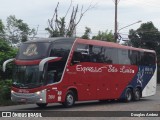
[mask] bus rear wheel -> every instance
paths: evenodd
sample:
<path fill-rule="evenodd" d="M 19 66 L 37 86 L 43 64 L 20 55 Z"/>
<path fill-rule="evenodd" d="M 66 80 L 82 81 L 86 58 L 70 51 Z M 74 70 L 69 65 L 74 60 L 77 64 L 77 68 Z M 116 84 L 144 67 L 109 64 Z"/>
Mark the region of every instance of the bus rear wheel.
<path fill-rule="evenodd" d="M 62 104 L 65 106 L 63 107 L 68 107 L 66 108 L 71 107 L 75 104 L 75 95 L 73 91 L 69 90 L 66 95 L 65 100 Z"/>
<path fill-rule="evenodd" d="M 37 106 L 41 108 L 45 108 L 47 105 L 47 103 L 36 103 Z"/>
<path fill-rule="evenodd" d="M 125 92 L 125 100 L 124 98 L 125 102 L 130 102 L 131 101 L 133 97 L 132 90 L 129 88 L 127 88 Z"/>
<path fill-rule="evenodd" d="M 139 88 L 135 88 L 134 92 L 133 96 L 134 94 L 133 100 L 135 101 L 139 101 L 141 97 L 141 92 Z"/>

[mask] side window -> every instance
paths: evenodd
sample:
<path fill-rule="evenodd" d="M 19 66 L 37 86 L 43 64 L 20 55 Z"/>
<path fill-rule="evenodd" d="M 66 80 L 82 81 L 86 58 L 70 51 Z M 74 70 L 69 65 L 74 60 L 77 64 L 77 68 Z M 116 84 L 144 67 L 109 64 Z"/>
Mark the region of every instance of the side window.
<path fill-rule="evenodd" d="M 89 46 L 90 50 L 89 48 L 90 52 L 89 50 L 90 54 L 90 58 L 91 62 L 93 62 L 104 63 L 104 59 L 105 49 L 104 47 L 96 46 L 89 45 L 91 46 Z"/>
<path fill-rule="evenodd" d="M 156 60 L 155 57 L 156 59 L 155 54 L 151 53 L 148 53 L 147 57 L 148 55 L 148 59 L 149 65 L 155 65 L 156 64 Z"/>
<path fill-rule="evenodd" d="M 55 83 L 60 81 L 63 71 L 64 67 L 64 65 L 63 61 L 56 61 L 58 62 L 54 62 L 48 63 L 47 67 L 48 65 L 46 75 L 46 80 L 47 84 L 50 84 Z"/>
<path fill-rule="evenodd" d="M 144 52 L 144 54 L 142 51 L 141 56 L 141 65 L 147 66 L 151 65 L 155 65 L 155 60 L 156 62 L 155 58 L 155 54 L 151 53 Z"/>
<path fill-rule="evenodd" d="M 119 60 L 119 64 L 123 64 L 130 65 L 131 63 L 129 57 L 129 50 L 121 49 L 119 49 L 118 52 Z"/>
<path fill-rule="evenodd" d="M 118 64 L 119 63 L 118 60 L 118 50 L 115 48 L 106 47 L 105 50 L 104 59 L 105 63 L 112 64 Z"/>
<path fill-rule="evenodd" d="M 73 43 L 67 42 L 56 42 L 58 43 L 54 43 L 51 49 L 50 56 L 53 57 L 62 57 L 62 60 L 67 60 L 69 54 L 72 44 Z"/>
<path fill-rule="evenodd" d="M 139 65 L 140 63 L 140 52 L 138 51 L 133 50 L 129 50 L 129 58 L 132 66 L 133 65 Z"/>
<path fill-rule="evenodd" d="M 76 64 L 82 62 L 90 62 L 89 53 L 89 49 L 88 45 L 84 44 L 77 44 L 75 49 L 73 55 L 71 63 L 74 64 Z"/>

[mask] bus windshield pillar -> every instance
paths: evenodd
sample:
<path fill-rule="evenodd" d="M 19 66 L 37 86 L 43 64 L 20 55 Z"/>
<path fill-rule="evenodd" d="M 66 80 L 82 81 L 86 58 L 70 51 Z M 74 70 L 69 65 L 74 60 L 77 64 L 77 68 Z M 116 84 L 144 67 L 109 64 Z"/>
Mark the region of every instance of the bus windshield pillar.
<path fill-rule="evenodd" d="M 46 58 L 41 60 L 41 62 L 39 64 L 39 70 L 40 72 L 43 71 L 45 63 L 51 60 L 55 60 L 59 57 L 48 57 Z M 58 58 L 58 60 L 59 60 L 59 59 Z"/>

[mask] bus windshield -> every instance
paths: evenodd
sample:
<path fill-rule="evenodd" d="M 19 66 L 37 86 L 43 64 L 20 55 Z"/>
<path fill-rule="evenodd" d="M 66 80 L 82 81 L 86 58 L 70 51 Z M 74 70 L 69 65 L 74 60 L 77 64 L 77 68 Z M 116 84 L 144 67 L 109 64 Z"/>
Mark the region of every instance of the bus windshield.
<path fill-rule="evenodd" d="M 60 42 L 56 42 L 50 43 L 45 42 L 29 43 L 25 43 L 20 46 L 19 52 L 16 59 L 21 60 L 29 61 L 33 60 L 42 59 L 49 57 L 61 57 L 61 59 L 57 61 L 52 62 L 48 62 L 45 64 L 43 72 L 40 72 L 39 69 L 39 65 L 16 65 L 15 68 L 13 76 L 13 86 L 23 88 L 35 88 L 43 85 L 56 83 L 60 81 L 65 67 L 70 50 L 72 46 L 73 42 L 63 41 Z"/>
<path fill-rule="evenodd" d="M 33 88 L 41 86 L 43 83 L 41 78 L 40 75 L 38 67 L 38 65 L 33 65 L 35 66 L 15 66 L 13 77 L 13 86 L 19 87 L 22 88 Z"/>
<path fill-rule="evenodd" d="M 48 55 L 48 51 L 50 43 L 41 42 L 39 43 L 25 43 L 20 46 L 18 56 L 17 54 L 17 59 L 23 60 L 27 60 L 40 59 L 44 58 Z"/>

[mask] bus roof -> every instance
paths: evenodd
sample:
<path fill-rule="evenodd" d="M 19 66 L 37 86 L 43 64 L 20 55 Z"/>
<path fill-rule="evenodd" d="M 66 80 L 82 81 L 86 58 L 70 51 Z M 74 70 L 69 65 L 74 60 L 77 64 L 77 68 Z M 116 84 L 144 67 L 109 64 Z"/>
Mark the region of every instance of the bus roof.
<path fill-rule="evenodd" d="M 57 37 L 53 38 L 37 38 L 34 40 L 28 41 L 23 43 L 27 43 L 42 42 L 50 42 L 59 41 L 63 41 L 68 40 L 74 42 L 76 39 L 76 42 L 81 43 L 89 44 L 93 45 L 104 46 L 118 48 L 124 49 L 135 50 L 145 52 L 149 52 L 156 53 L 154 52 L 156 51 L 152 50 L 145 49 L 132 47 L 130 46 L 126 46 L 119 44 L 111 42 L 102 41 L 98 40 L 89 40 L 78 38 L 68 38 L 60 37 Z"/>
<path fill-rule="evenodd" d="M 23 43 L 28 43 L 41 42 L 50 42 L 59 41 L 63 41 L 67 40 L 74 41 L 76 39 L 74 38 L 68 38 L 60 37 L 57 37 L 53 38 L 36 38 L 36 39 L 25 42 Z"/>
<path fill-rule="evenodd" d="M 155 51 L 153 50 L 144 49 L 140 48 L 137 48 L 129 46 L 125 46 L 117 43 L 111 42 L 102 41 L 98 40 L 89 40 L 78 38 L 77 41 L 79 43 L 92 44 L 93 45 L 104 46 L 117 48 L 126 49 L 139 51 L 146 52 L 150 52 L 155 53 Z"/>

